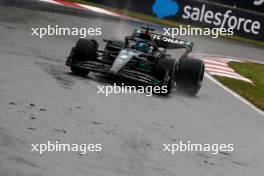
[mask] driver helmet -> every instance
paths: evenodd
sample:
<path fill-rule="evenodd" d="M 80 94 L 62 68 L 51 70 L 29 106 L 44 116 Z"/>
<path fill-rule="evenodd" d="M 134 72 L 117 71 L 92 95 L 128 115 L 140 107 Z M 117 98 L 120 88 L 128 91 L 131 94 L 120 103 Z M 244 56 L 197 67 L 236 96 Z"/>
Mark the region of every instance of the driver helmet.
<path fill-rule="evenodd" d="M 147 53 L 149 48 L 148 49 L 148 44 L 144 42 L 139 42 L 138 45 L 138 50 L 143 52 Z"/>

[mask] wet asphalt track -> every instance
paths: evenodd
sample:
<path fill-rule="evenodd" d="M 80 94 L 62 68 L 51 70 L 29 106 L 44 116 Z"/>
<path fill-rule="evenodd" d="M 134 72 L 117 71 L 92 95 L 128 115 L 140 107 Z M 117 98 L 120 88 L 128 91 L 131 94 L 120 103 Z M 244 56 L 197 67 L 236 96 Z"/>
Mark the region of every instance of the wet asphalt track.
<path fill-rule="evenodd" d="M 49 24 L 70 27 L 102 27 L 103 35 L 98 38 L 101 44 L 103 38 L 118 38 L 130 34 L 135 24 L 126 22 L 91 16 L 85 18 L 45 12 L 34 11 L 11 7 L 0 6 L 0 176 L 59 175 L 70 176 L 74 175 L 123 176 L 127 175 L 132 176 L 213 176 L 262 176 L 264 172 L 264 143 L 263 139 L 264 131 L 264 117 L 206 78 L 199 94 L 195 98 L 175 92 L 169 97 L 120 94 L 106 96 L 96 94 L 98 85 L 111 85 L 112 83 L 103 77 L 92 74 L 85 78 L 74 76 L 64 64 L 65 58 L 77 39 L 73 37 L 52 37 L 41 39 L 30 36 L 30 28 L 44 26 Z M 65 143 L 102 143 L 104 150 L 100 153 L 92 153 L 82 156 L 77 153 L 46 153 L 41 156 L 31 152 L 30 143 L 47 143 L 48 140 L 58 140 Z M 258 58 L 262 57 L 263 50 L 256 48 L 218 41 L 194 38 L 198 43 L 195 51 L 241 57 Z M 235 151 L 231 153 L 221 153 L 217 155 L 195 152 L 185 152 L 172 155 L 162 152 L 162 143 L 174 143 L 179 140 L 190 141 L 194 143 L 234 143 Z"/>

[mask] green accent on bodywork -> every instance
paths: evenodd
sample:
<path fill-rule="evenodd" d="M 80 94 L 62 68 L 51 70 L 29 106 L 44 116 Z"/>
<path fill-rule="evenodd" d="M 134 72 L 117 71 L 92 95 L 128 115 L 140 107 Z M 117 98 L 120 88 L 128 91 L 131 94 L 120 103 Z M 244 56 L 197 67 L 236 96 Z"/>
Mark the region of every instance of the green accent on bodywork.
<path fill-rule="evenodd" d="M 144 63 L 139 63 L 139 68 L 143 70 L 150 71 L 151 71 L 151 69 L 149 65 Z"/>
<path fill-rule="evenodd" d="M 153 84 L 158 86 L 162 83 L 160 81 L 156 80 L 157 81 L 153 81 Z"/>

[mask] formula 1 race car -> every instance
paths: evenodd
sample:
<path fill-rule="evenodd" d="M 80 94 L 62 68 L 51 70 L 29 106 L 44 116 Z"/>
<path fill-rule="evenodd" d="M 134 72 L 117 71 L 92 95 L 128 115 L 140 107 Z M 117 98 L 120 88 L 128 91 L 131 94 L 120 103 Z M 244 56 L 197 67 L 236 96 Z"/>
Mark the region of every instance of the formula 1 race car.
<path fill-rule="evenodd" d="M 114 75 L 140 82 L 146 84 L 156 86 L 167 86 L 167 94 L 171 93 L 172 87 L 176 85 L 179 90 L 192 94 L 196 94 L 199 90 L 204 76 L 204 61 L 188 57 L 188 54 L 192 51 L 193 43 L 186 41 L 165 36 L 153 33 L 154 29 L 142 27 L 142 29 L 135 29 L 133 35 L 125 37 L 124 41 L 112 40 L 104 40 L 106 43 L 104 50 L 98 50 L 98 42 L 94 39 L 79 39 L 76 44 L 76 46 L 72 48 L 69 56 L 65 64 L 70 67 L 73 73 L 84 76 L 88 74 L 90 71 Z M 173 58 L 169 54 L 165 53 L 167 49 L 177 49 L 179 48 L 186 49 L 185 53 L 177 60 Z"/>

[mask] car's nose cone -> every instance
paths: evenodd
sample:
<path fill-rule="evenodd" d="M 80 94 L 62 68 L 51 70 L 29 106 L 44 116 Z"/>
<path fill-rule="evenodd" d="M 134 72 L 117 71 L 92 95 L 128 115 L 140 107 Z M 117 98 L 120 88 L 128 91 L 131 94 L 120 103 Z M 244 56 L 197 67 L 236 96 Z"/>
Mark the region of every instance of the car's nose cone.
<path fill-rule="evenodd" d="M 120 71 L 123 67 L 124 68 L 127 63 L 137 54 L 136 52 L 125 49 L 121 50 L 120 52 L 116 58 L 109 72 L 111 74 L 117 74 L 119 70 Z"/>

